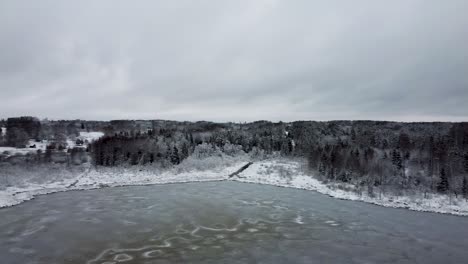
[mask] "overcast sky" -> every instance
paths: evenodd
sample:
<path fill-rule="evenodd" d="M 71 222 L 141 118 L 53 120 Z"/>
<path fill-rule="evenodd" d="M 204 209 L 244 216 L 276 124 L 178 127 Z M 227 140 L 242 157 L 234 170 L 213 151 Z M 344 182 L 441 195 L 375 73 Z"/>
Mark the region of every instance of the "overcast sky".
<path fill-rule="evenodd" d="M 53 119 L 161 119 L 229 121 L 248 121 L 264 119 L 276 121 L 307 120 L 366 119 L 413 121 L 468 121 L 468 1 L 413 0 L 299 1 L 294 0 L 274 1 L 247 0 L 175 1 L 0 1 L 0 118 L 23 115 L 31 115 Z"/>

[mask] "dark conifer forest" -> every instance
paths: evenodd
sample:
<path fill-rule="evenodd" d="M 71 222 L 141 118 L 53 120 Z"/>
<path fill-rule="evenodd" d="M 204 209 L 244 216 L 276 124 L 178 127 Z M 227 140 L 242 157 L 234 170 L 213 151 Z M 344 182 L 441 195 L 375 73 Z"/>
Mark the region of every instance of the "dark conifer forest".
<path fill-rule="evenodd" d="M 373 195 L 376 187 L 382 192 L 387 191 L 398 193 L 416 192 L 421 193 L 434 192 L 468 197 L 468 123 L 411 123 L 372 121 L 340 121 L 318 122 L 313 121 L 279 122 L 260 121 L 249 123 L 182 122 L 159 120 L 115 120 L 111 122 L 75 120 L 50 121 L 29 117 L 3 119 L 1 124 L 5 129 L 0 141 L 0 145 L 21 148 L 34 148 L 27 141 L 32 138 L 38 142 L 46 140 L 48 146 L 44 152 L 40 150 L 24 155 L 10 155 L 6 152 L 0 154 L 1 165 L 63 163 L 74 167 L 88 162 L 97 167 L 115 167 L 150 166 L 167 167 L 176 166 L 191 156 L 204 157 L 223 154 L 233 156 L 248 153 L 253 159 L 258 158 L 278 157 L 302 160 L 306 163 L 308 172 L 325 182 L 339 182 L 352 184 Z M 105 135 L 88 145 L 80 139 L 74 139 L 83 131 L 101 131 Z M 67 147 L 67 142 L 73 139 L 73 147 Z"/>

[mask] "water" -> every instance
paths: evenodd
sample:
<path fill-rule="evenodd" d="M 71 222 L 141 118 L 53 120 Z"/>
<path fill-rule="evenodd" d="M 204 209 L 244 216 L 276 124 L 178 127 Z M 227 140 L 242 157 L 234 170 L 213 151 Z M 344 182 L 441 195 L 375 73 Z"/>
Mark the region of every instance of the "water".
<path fill-rule="evenodd" d="M 468 218 L 387 208 L 357 202 L 338 200 L 311 191 L 307 191 L 233 182 L 212 182 L 132 187 L 110 188 L 98 190 L 66 192 L 43 196 L 15 207 L 0 210 L 0 263 L 11 264 L 22 263 L 86 263 L 91 264 L 148 263 L 468 263 Z"/>

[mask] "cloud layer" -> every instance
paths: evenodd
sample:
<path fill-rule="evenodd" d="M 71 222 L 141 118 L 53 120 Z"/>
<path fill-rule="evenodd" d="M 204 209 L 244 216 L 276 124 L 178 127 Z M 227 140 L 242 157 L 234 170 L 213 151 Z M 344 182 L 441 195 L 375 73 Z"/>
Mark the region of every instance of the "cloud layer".
<path fill-rule="evenodd" d="M 103 120 L 123 118 L 143 119 L 210 120 L 220 121 L 283 120 L 379 119 L 384 120 L 421 121 L 441 120 L 468 121 L 468 7 L 468 1 L 407 0 L 385 1 L 364 0 L 352 1 L 246 1 L 108 1 L 3 1 L 0 6 L 0 117 L 31 115 L 56 119 L 98 119 Z"/>

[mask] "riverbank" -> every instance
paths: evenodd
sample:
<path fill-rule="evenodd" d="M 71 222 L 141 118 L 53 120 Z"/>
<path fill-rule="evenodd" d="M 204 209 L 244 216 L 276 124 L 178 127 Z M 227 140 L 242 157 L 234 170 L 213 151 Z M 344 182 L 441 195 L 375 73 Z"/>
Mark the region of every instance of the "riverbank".
<path fill-rule="evenodd" d="M 219 181 L 227 179 L 229 175 L 235 172 L 247 162 L 243 159 L 238 161 L 232 161 L 226 162 L 225 166 L 212 167 L 208 170 L 172 168 L 174 169 L 164 170 L 152 168 L 109 168 L 103 167 L 98 169 L 90 168 L 84 173 L 73 177 L 67 175 L 64 180 L 46 183 L 24 183 L 19 186 L 10 186 L 0 191 L 0 208 L 13 206 L 32 199 L 38 195 L 74 190 L 83 190 L 122 186 L 163 184 L 193 182 Z"/>
<path fill-rule="evenodd" d="M 425 199 L 422 195 L 402 196 L 397 196 L 388 194 L 384 194 L 380 197 L 371 197 L 364 192 L 360 194 L 353 191 L 347 191 L 353 188 L 344 184 L 337 184 L 335 183 L 325 184 L 309 175 L 305 174 L 301 163 L 290 160 L 267 160 L 255 163 L 239 174 L 234 180 L 242 182 L 265 184 L 283 187 L 295 188 L 315 191 L 335 198 L 356 201 L 360 201 L 386 207 L 399 208 L 403 208 L 416 211 L 431 212 L 457 215 L 468 216 L 468 203 L 465 199 L 452 197 L 446 195 L 434 194 L 430 194 Z"/>
<path fill-rule="evenodd" d="M 250 163 L 247 158 L 226 161 L 220 166 L 212 166 L 207 169 L 190 169 L 179 167 L 162 171 L 151 168 L 102 168 L 96 169 L 90 168 L 83 173 L 75 177 L 66 177 L 66 180 L 40 184 L 33 183 L 21 186 L 12 186 L 0 191 L 0 208 L 16 205 L 33 198 L 38 195 L 71 190 L 81 190 L 121 186 L 163 184 L 175 183 L 217 181 L 230 180 L 249 183 L 265 184 L 277 186 L 316 191 L 334 198 L 365 202 L 387 207 L 411 209 L 410 210 L 468 216 L 468 202 L 463 199 L 450 198 L 444 195 L 432 194 L 425 198 L 421 196 L 395 196 L 387 194 L 377 197 L 371 197 L 365 193 L 360 194 L 346 189 L 344 184 L 325 184 L 305 173 L 301 163 L 293 160 L 271 159 Z"/>

